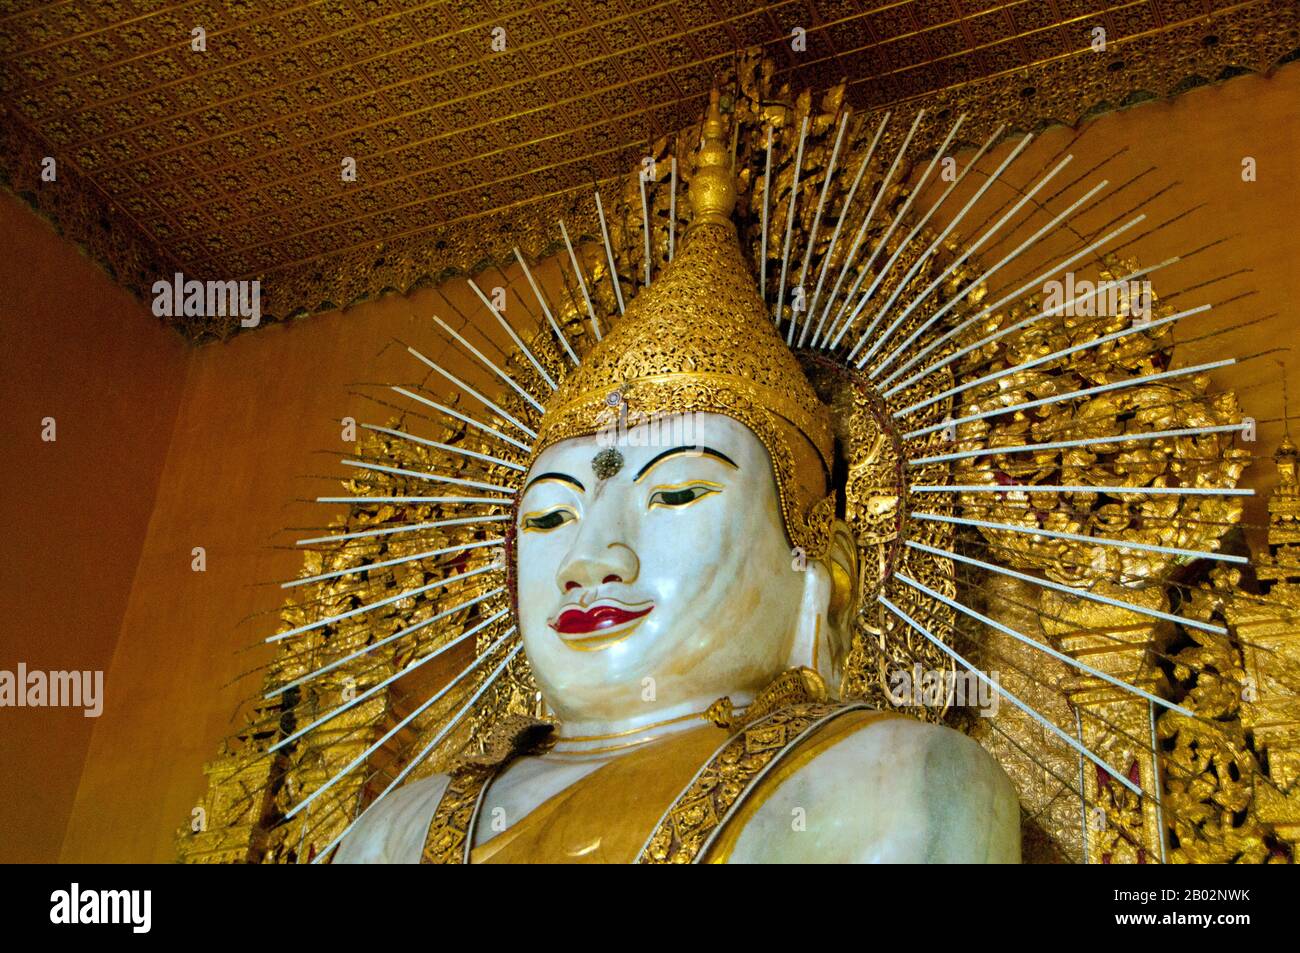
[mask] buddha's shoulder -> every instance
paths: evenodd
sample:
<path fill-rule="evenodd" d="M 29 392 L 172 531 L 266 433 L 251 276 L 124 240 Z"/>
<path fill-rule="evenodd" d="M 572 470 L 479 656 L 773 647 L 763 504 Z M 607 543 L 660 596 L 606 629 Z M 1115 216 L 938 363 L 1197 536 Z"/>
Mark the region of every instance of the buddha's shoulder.
<path fill-rule="evenodd" d="M 1006 778 L 997 763 L 982 746 L 960 731 L 900 714 L 860 709 L 847 709 L 805 736 L 791 752 L 796 760 L 811 767 L 821 761 L 819 771 L 849 765 L 859 773 L 884 771 L 897 778 L 898 758 L 905 758 L 928 783 L 938 780 L 937 775 L 995 772 L 996 777 Z M 822 753 L 834 755 L 824 761 L 818 757 Z"/>
<path fill-rule="evenodd" d="M 752 794 L 744 831 L 740 832 L 735 859 L 872 861 L 1016 861 L 1019 853 L 1019 807 L 1015 789 L 995 760 L 976 742 L 960 732 L 910 718 L 851 709 L 827 721 L 786 751 L 783 762 Z"/>
<path fill-rule="evenodd" d="M 355 826 L 342 840 L 332 863 L 340 864 L 389 863 L 418 863 L 434 813 L 450 781 L 450 775 L 437 774 L 404 784 L 383 800 L 370 807 L 358 820 Z"/>
<path fill-rule="evenodd" d="M 433 818 L 453 778 L 444 773 L 408 782 L 368 809 L 341 843 L 333 863 L 419 863 Z M 526 764 L 538 760 L 521 756 L 538 749 L 553 730 L 550 724 L 523 715 L 510 715 L 499 721 L 486 738 L 481 751 L 457 763 L 467 774 L 453 767 L 457 777 L 464 777 L 471 792 L 504 767 L 506 776 L 515 773 L 510 769 L 524 767 L 523 775 L 528 773 Z"/>

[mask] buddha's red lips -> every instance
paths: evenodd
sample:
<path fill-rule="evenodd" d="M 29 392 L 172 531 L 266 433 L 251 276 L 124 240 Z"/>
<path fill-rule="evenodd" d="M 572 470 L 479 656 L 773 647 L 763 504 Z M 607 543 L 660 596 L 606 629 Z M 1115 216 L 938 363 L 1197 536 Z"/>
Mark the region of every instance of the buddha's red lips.
<path fill-rule="evenodd" d="M 653 604 L 642 609 L 632 610 L 613 605 L 598 605 L 586 610 L 572 608 L 563 611 L 551 626 L 557 633 L 564 635 L 598 632 L 641 618 L 650 613 L 654 608 Z"/>

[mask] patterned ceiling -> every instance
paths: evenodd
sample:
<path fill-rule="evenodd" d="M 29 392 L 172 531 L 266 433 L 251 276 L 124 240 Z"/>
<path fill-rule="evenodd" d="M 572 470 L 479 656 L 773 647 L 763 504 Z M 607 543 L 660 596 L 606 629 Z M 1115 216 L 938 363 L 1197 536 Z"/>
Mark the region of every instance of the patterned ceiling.
<path fill-rule="evenodd" d="M 490 221 L 626 172 L 651 141 L 693 121 L 715 76 L 744 48 L 761 44 L 793 87 L 823 89 L 847 77 L 849 100 L 861 108 L 896 102 L 1088 53 L 1092 28 L 1101 25 L 1114 49 L 1181 29 L 1207 48 L 1216 44 L 1225 16 L 1238 22 L 1295 5 L 1264 0 L 1237 4 L 1208 0 L 1149 0 L 1111 4 L 1090 0 L 912 0 L 890 3 L 843 0 L 598 0 L 418 2 L 414 0 L 205 0 L 194 2 L 8 0 L 0 5 L 0 97 L 4 178 L 137 292 L 176 269 L 196 278 L 262 278 L 273 317 L 350 301 L 497 254 L 511 243 Z M 58 161 L 58 188 L 38 176 L 44 155 Z M 793 28 L 806 29 L 806 52 L 791 49 Z M 356 181 L 344 181 L 341 165 L 348 156 L 356 162 Z M 203 28 L 206 50 L 193 50 L 193 29 Z"/>

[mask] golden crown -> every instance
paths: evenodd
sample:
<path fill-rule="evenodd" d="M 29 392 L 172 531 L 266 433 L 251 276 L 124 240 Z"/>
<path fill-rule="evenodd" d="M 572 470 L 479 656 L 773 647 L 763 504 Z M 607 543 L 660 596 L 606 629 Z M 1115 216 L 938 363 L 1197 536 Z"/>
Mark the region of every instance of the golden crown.
<path fill-rule="evenodd" d="M 560 440 L 593 434 L 608 426 L 612 400 L 634 421 L 694 412 L 718 413 L 740 421 L 756 434 L 770 454 L 788 537 L 811 557 L 824 554 L 834 510 L 834 495 L 828 492 L 834 442 L 830 411 L 820 400 L 770 319 L 740 248 L 731 218 L 737 194 L 715 91 L 702 130 L 696 170 L 689 192 L 693 218 L 680 252 L 659 278 L 630 302 L 627 312 L 553 395 L 542 421 L 533 457 Z"/>

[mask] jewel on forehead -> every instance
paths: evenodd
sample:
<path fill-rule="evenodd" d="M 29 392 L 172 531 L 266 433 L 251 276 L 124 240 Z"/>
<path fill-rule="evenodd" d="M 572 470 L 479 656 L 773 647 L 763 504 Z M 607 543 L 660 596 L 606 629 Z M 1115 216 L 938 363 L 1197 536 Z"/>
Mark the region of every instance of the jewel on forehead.
<path fill-rule="evenodd" d="M 595 455 L 592 460 L 592 469 L 598 479 L 603 480 L 609 479 L 620 471 L 624 463 L 623 455 L 615 448 L 606 448 Z"/>

